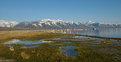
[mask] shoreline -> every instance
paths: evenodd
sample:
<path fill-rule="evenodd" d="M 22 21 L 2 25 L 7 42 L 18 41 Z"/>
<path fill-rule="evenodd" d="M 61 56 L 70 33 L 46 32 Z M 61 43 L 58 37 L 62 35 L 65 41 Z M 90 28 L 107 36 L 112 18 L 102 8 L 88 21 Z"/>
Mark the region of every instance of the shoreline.
<path fill-rule="evenodd" d="M 88 37 L 97 38 L 110 40 L 116 40 L 120 41 L 121 39 L 121 38 L 119 38 L 107 37 L 97 36 L 87 35 L 83 35 L 75 34 L 75 36 L 81 36 Z"/>

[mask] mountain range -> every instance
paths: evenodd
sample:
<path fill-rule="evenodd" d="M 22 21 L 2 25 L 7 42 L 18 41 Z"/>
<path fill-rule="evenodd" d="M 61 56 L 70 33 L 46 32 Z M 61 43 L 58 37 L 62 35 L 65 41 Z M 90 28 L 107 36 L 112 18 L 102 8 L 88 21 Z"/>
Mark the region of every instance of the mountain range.
<path fill-rule="evenodd" d="M 93 21 L 89 21 L 86 23 L 77 22 L 69 21 L 65 21 L 57 19 L 58 20 L 45 19 L 43 19 L 38 21 L 24 22 L 20 22 L 12 21 L 0 20 L 0 27 L 3 28 L 12 28 L 27 29 L 83 29 L 98 28 L 121 28 L 121 24 L 106 24 L 98 23 Z"/>

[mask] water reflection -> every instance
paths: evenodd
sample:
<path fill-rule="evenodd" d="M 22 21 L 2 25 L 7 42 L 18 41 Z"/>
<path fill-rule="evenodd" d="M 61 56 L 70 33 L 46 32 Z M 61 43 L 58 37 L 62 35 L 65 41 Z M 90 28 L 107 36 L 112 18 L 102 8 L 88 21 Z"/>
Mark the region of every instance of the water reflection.
<path fill-rule="evenodd" d="M 21 44 L 23 46 L 32 45 L 36 45 L 44 43 L 52 43 L 52 41 L 42 41 L 44 40 L 36 41 L 22 41 L 17 39 L 13 39 L 13 40 L 6 42 L 5 42 L 1 44 L 9 45 L 9 47 L 12 45 L 17 44 Z M 29 46 L 33 48 L 33 47 L 37 47 L 35 46 Z"/>
<path fill-rule="evenodd" d="M 64 52 L 63 55 L 72 56 L 77 56 L 78 55 L 78 51 L 74 51 L 75 48 L 79 48 L 75 46 L 64 46 L 60 47 L 62 49 L 60 50 Z"/>
<path fill-rule="evenodd" d="M 75 36 L 72 38 L 91 38 L 89 37 L 79 36 Z"/>
<path fill-rule="evenodd" d="M 71 31 L 65 31 L 61 32 L 60 30 L 60 32 L 58 31 L 57 33 L 62 33 L 71 34 L 75 34 L 88 35 L 97 36 L 108 37 L 121 38 L 121 28 L 102 28 L 104 29 L 100 28 L 96 30 L 87 29 L 89 30 L 77 30 L 73 31 L 75 30 Z"/>

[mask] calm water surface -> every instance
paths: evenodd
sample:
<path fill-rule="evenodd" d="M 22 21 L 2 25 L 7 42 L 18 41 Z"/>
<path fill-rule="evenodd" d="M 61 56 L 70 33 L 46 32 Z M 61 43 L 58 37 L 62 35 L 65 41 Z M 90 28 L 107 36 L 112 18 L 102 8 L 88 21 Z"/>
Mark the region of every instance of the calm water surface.
<path fill-rule="evenodd" d="M 109 28 L 107 29 L 103 29 L 91 30 L 92 29 L 88 30 L 84 30 L 72 31 L 64 31 L 64 33 L 71 34 L 75 34 L 88 35 L 98 36 L 107 37 L 120 38 L 121 38 L 121 28 Z"/>

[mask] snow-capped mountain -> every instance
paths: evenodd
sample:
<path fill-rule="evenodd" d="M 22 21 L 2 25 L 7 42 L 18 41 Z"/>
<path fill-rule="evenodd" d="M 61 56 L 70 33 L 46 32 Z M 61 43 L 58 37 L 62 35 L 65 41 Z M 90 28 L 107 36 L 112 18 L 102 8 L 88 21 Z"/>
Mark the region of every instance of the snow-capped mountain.
<path fill-rule="evenodd" d="M 0 27 L 7 27 L 8 28 L 13 27 L 19 23 L 15 21 L 12 21 L 0 20 Z"/>
<path fill-rule="evenodd" d="M 30 22 L 23 22 L 19 23 L 14 21 L 10 21 L 0 20 L 0 27 L 9 27 L 7 28 L 12 27 L 22 29 L 80 29 L 80 28 L 85 29 L 89 29 L 92 28 L 90 29 L 95 28 L 121 28 L 121 24 L 103 24 L 92 21 L 90 21 L 86 23 L 77 22 L 69 21 L 65 21 L 57 19 L 57 20 L 46 19 L 42 19 L 42 20 Z"/>
<path fill-rule="evenodd" d="M 41 20 L 33 22 L 22 22 L 16 25 L 15 27 L 20 28 L 26 28 L 30 29 L 28 28 L 37 29 L 65 29 L 72 28 L 70 29 L 79 28 L 88 28 L 88 26 L 86 26 L 86 25 L 79 22 L 66 21 L 58 20 L 60 19 L 54 20 L 48 19 L 44 19 L 42 20 Z"/>
<path fill-rule="evenodd" d="M 97 22 L 94 21 L 89 21 L 85 24 L 93 24 Z"/>

